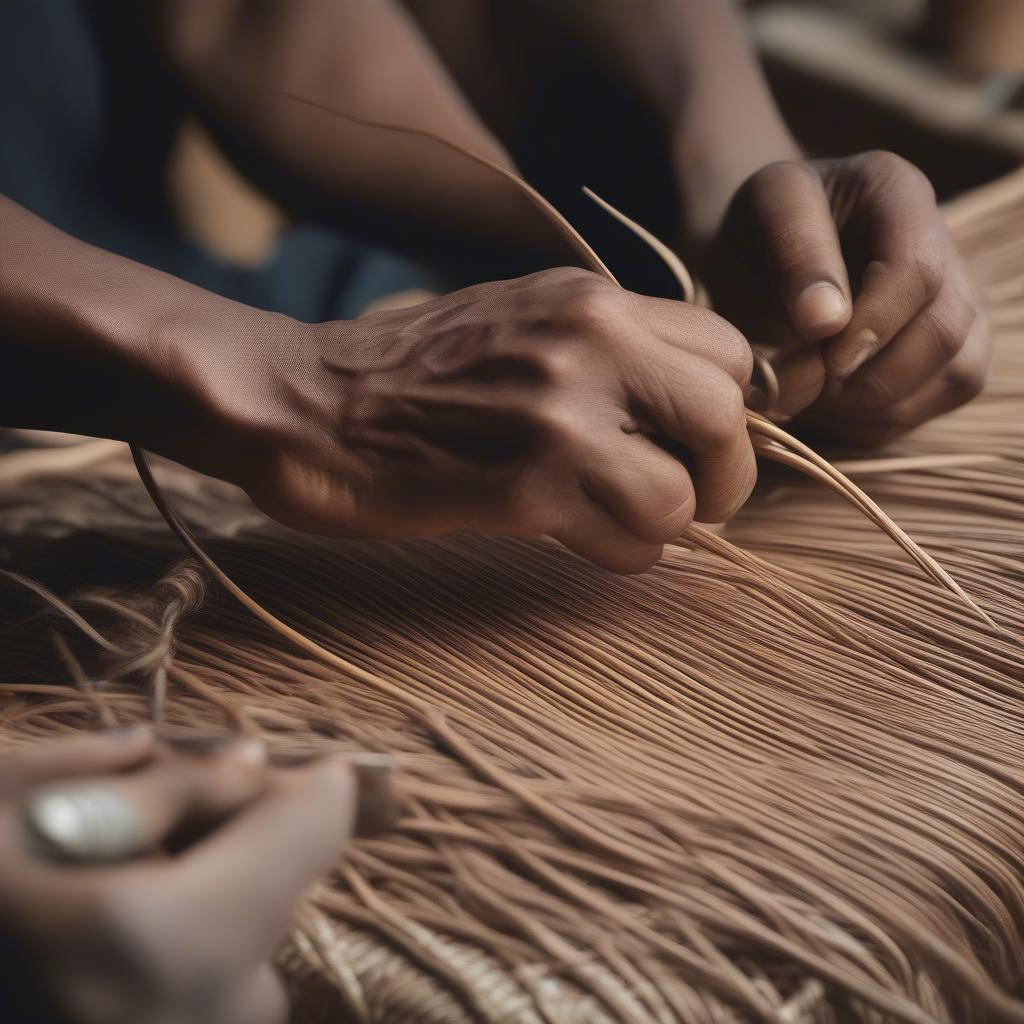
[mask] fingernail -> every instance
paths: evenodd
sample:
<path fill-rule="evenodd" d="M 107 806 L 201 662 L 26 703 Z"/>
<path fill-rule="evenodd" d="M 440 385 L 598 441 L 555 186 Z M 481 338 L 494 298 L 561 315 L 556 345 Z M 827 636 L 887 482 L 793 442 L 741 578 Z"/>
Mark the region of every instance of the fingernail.
<path fill-rule="evenodd" d="M 116 742 L 129 744 L 139 742 L 144 738 L 150 738 L 152 734 L 152 726 L 147 723 L 136 723 L 128 725 L 115 727 L 104 731 L 103 735 Z"/>
<path fill-rule="evenodd" d="M 799 327 L 805 330 L 812 330 L 821 326 L 834 324 L 844 316 L 847 310 L 847 300 L 840 290 L 828 282 L 818 282 L 807 287 L 795 301 L 793 311 Z"/>
<path fill-rule="evenodd" d="M 854 336 L 842 350 L 834 356 L 832 360 L 835 371 L 834 376 L 840 380 L 844 380 L 848 378 L 879 350 L 880 339 L 877 333 L 870 329 L 864 329 Z"/>
<path fill-rule="evenodd" d="M 369 752 L 361 752 L 349 756 L 348 761 L 357 779 L 357 806 L 354 825 L 354 835 L 362 837 L 372 837 L 381 835 L 393 830 L 398 821 L 398 809 L 394 791 L 393 780 L 396 764 L 391 755 Z"/>

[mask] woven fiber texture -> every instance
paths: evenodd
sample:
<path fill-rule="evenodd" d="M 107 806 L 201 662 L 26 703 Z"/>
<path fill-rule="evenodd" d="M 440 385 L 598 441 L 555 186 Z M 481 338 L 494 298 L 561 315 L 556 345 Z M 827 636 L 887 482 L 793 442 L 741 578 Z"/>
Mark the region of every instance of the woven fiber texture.
<path fill-rule="evenodd" d="M 844 1024 L 1024 1022 L 1024 700 L 1024 176 L 1018 175 L 963 198 L 947 214 L 993 305 L 997 355 L 988 391 L 975 403 L 869 458 L 830 453 L 903 528 L 941 562 L 996 623 L 990 626 L 923 575 L 886 536 L 818 484 L 774 467 L 742 515 L 719 536 L 688 533 L 643 577 L 612 578 L 550 544 L 463 535 L 405 545 L 306 539 L 265 524 L 230 491 L 164 466 L 160 477 L 173 502 L 228 573 L 277 616 L 386 685 L 327 666 L 290 648 L 215 588 L 194 608 L 193 573 L 156 518 L 122 454 L 107 447 L 58 465 L 52 452 L 0 466 L 0 542 L 11 566 L 61 595 L 120 652 L 99 657 L 83 634 L 74 647 L 96 683 L 84 690 L 61 680 L 48 632 L 81 633 L 64 613 L 41 618 L 39 594 L 13 583 L 2 591 L 14 627 L 1 634 L 6 683 L 0 686 L 0 739 L 6 745 L 150 715 L 158 685 L 167 721 L 181 726 L 242 728 L 280 747 L 324 743 L 396 754 L 404 814 L 393 836 L 353 843 L 330 878 L 312 892 L 280 957 L 302 1020 L 375 1024 L 678 1024 Z"/>

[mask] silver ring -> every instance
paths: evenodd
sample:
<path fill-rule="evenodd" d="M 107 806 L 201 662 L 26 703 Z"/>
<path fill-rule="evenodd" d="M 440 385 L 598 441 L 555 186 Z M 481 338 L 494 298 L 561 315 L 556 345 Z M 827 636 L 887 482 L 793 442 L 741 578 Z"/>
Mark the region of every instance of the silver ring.
<path fill-rule="evenodd" d="M 139 811 L 128 799 L 109 787 L 100 785 L 82 785 L 70 787 L 54 787 L 40 790 L 29 798 L 24 810 L 24 821 L 38 851 L 54 859 L 81 862 L 104 862 L 124 860 L 137 855 L 147 848 L 144 823 Z"/>

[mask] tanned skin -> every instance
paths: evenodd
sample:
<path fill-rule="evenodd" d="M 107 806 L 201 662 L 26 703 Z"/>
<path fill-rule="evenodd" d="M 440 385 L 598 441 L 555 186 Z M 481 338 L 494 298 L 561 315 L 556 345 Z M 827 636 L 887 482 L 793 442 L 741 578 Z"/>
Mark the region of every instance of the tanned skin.
<path fill-rule="evenodd" d="M 143 727 L 78 736 L 0 758 L 0 940 L 6 951 L 2 973 L 5 1009 L 11 1019 L 103 1024 L 276 1024 L 288 1018 L 284 989 L 270 962 L 304 890 L 333 865 L 353 830 L 357 780 L 345 758 L 331 756 L 301 768 L 271 769 L 265 749 L 254 740 L 177 752 Z M 27 839 L 21 817 L 22 801 L 40 785 L 106 785 L 130 801 L 140 813 L 146 845 L 155 849 L 174 837 L 175 855 L 146 857 L 120 864 L 78 868 L 39 856 Z"/>
<path fill-rule="evenodd" d="M 949 235 L 925 175 L 891 152 L 869 152 L 828 160 L 806 160 L 774 104 L 732 3 L 727 0 L 566 0 L 558 4 L 527 0 L 517 8 L 517 63 L 529 76 L 509 74 L 501 40 L 480 32 L 473 44 L 495 52 L 466 67 L 456 21 L 443 19 L 429 0 L 406 0 L 482 109 L 494 110 L 496 93 L 513 115 L 491 117 L 509 139 L 524 133 L 513 112 L 529 108 L 523 92 L 549 97 L 559 80 L 552 74 L 567 46 L 584 47 L 593 59 L 652 111 L 672 167 L 679 206 L 658 233 L 676 237 L 683 254 L 709 287 L 717 310 L 772 359 L 781 382 L 780 418 L 794 418 L 793 427 L 857 446 L 879 446 L 976 396 L 984 384 L 990 361 L 990 331 L 984 300 Z M 463 23 L 494 24 L 501 0 L 461 0 Z M 599 149 L 616 145 L 615 125 L 603 123 Z"/>

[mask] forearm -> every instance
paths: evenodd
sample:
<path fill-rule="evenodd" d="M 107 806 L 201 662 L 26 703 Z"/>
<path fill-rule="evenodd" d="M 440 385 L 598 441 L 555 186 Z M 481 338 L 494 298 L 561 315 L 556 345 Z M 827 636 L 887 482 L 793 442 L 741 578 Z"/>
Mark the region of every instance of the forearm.
<path fill-rule="evenodd" d="M 513 187 L 492 171 L 431 142 L 355 125 L 282 96 L 282 91 L 372 120 L 425 129 L 505 166 L 512 164 L 504 149 L 478 119 L 408 17 L 389 0 L 350 0 L 344 3 L 302 0 L 268 4 L 241 0 L 156 0 L 157 23 L 166 51 L 235 160 L 291 211 L 301 216 L 333 222 L 398 248 L 436 255 L 447 242 L 477 258 L 496 249 L 559 249 L 553 232 Z"/>
<path fill-rule="evenodd" d="M 682 7 L 690 15 L 688 47 L 684 50 L 690 72 L 672 116 L 673 148 L 682 193 L 684 226 L 693 242 L 702 243 L 717 229 L 726 206 L 743 181 L 761 167 L 776 160 L 799 158 L 800 152 L 773 100 L 732 0 L 691 0 Z"/>
<path fill-rule="evenodd" d="M 733 0 L 568 0 L 558 8 L 561 17 L 571 19 L 571 28 L 585 39 L 606 66 L 613 68 L 663 118 L 681 192 L 684 229 L 693 240 L 705 237 L 716 228 L 727 202 L 750 173 L 772 161 L 796 157 L 799 152 L 769 92 Z"/>
<path fill-rule="evenodd" d="M 69 237 L 7 199 L 0 197 L 0 425 L 55 430 L 134 441 L 177 459 L 186 451 L 202 452 L 200 470 L 215 462 L 220 439 L 212 425 L 218 416 L 212 390 L 195 358 L 199 343 L 215 349 L 228 323 L 255 312 L 174 278 Z"/>

